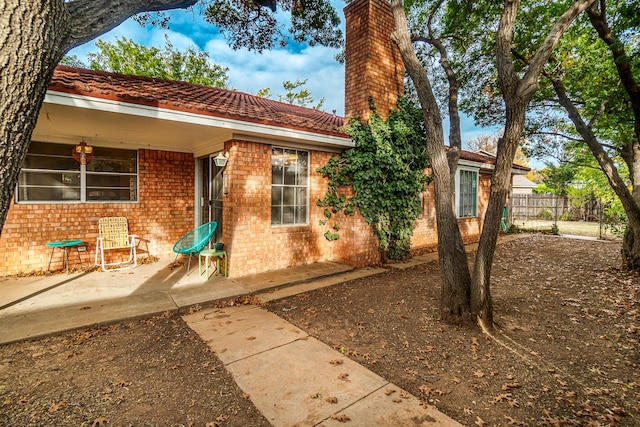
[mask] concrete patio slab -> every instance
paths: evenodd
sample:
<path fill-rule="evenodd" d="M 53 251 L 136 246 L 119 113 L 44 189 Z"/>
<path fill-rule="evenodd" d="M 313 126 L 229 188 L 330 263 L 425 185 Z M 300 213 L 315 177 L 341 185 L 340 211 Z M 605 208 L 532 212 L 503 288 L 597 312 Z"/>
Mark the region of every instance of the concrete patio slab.
<path fill-rule="evenodd" d="M 37 310 L 24 311 L 13 315 L 0 315 L 0 343 L 6 343 L 76 329 L 81 326 L 90 326 L 115 322 L 124 319 L 130 319 L 143 317 L 177 309 L 175 304 L 167 292 L 158 292 L 135 295 L 124 298 L 109 300 L 99 300 L 77 305 L 69 305 L 62 308 L 58 307 L 53 307 Z"/>
<path fill-rule="evenodd" d="M 185 266 L 173 266 L 174 257 L 167 257 L 152 263 L 142 263 L 137 268 L 106 272 L 91 271 L 41 275 L 26 277 L 0 277 L 0 344 L 101 324 L 121 321 L 171 310 L 185 312 L 192 306 L 213 306 L 217 301 L 227 300 L 268 289 L 284 289 L 316 277 L 326 278 L 333 274 L 341 274 L 344 280 L 348 280 L 349 274 L 359 275 L 358 270 L 338 263 L 321 263 L 317 265 L 306 265 L 233 280 L 216 274 L 209 279 L 198 274 L 197 264 L 188 275 Z M 320 287 L 339 282 L 324 282 Z"/>
<path fill-rule="evenodd" d="M 264 291 L 270 289 L 297 284 L 310 280 L 314 280 L 333 275 L 354 270 L 355 269 L 351 266 L 334 262 L 321 262 L 287 269 L 287 275 L 284 281 L 281 270 L 275 270 L 255 275 L 247 276 L 238 279 L 244 288 L 251 292 Z"/>
<path fill-rule="evenodd" d="M 292 342 L 308 336 L 305 332 L 275 315 L 256 306 L 239 306 L 220 309 L 205 310 L 183 317 L 187 324 L 213 349 L 224 364 L 232 363 L 236 361 Z"/>
<path fill-rule="evenodd" d="M 188 307 L 213 301 L 217 301 L 226 299 L 230 299 L 249 294 L 247 290 L 243 288 L 236 282 L 229 279 L 217 278 L 216 280 L 208 281 L 204 283 L 194 284 L 188 286 L 180 283 L 173 287 L 169 292 L 175 303 L 178 307 Z"/>

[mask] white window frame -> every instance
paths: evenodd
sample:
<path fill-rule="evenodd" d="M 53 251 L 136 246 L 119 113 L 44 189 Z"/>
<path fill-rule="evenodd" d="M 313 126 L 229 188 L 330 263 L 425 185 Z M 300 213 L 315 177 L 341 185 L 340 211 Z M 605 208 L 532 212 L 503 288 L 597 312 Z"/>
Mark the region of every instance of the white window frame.
<path fill-rule="evenodd" d="M 273 198 L 273 191 L 275 187 L 283 188 L 287 187 L 296 189 L 305 188 L 305 215 L 304 222 L 295 222 L 296 215 L 294 214 L 294 223 L 273 223 L 273 209 L 271 213 L 271 227 L 278 228 L 307 226 L 309 223 L 309 210 L 310 188 L 310 175 L 311 153 L 309 150 L 277 146 L 272 146 L 271 153 L 271 164 L 273 168 L 273 160 L 274 150 L 285 150 L 296 153 L 303 152 L 307 154 L 307 159 L 308 163 L 306 169 L 305 184 L 301 185 L 297 182 L 293 185 L 281 183 L 282 184 L 274 184 L 273 179 L 273 169 L 271 173 L 271 193 Z M 277 205 L 270 204 L 271 209 Z M 294 207 L 298 206 L 297 201 L 296 200 Z M 296 197 L 294 190 L 294 197 Z M 282 203 L 280 206 L 283 207 Z"/>
<path fill-rule="evenodd" d="M 21 168 L 21 172 L 43 173 L 66 174 L 79 174 L 80 180 L 79 192 L 80 198 L 72 200 L 70 199 L 29 200 L 21 200 L 19 196 L 20 186 L 20 181 L 16 184 L 14 200 L 18 204 L 61 204 L 94 203 L 98 204 L 113 203 L 138 203 L 140 195 L 139 158 L 139 150 L 126 150 L 129 151 L 135 151 L 136 157 L 136 172 L 120 172 L 116 173 L 104 172 L 96 172 L 88 171 L 86 165 L 80 165 L 79 170 L 70 170 L 27 168 Z M 135 200 L 87 200 L 87 175 L 116 175 L 135 176 Z M 73 148 L 72 145 L 56 143 L 50 143 L 57 145 L 68 145 L 70 153 Z M 114 149 L 116 148 L 104 147 L 108 149 Z"/>
<path fill-rule="evenodd" d="M 471 218 L 478 217 L 479 184 L 479 168 L 463 167 L 459 167 L 456 171 L 455 180 L 455 202 L 456 216 L 459 218 Z M 470 215 L 463 215 L 461 211 L 462 207 L 460 202 L 460 198 L 462 193 L 460 187 L 461 183 L 460 174 L 461 171 L 475 173 L 476 177 L 475 182 L 475 200 L 473 201 L 474 205 L 474 213 Z"/>

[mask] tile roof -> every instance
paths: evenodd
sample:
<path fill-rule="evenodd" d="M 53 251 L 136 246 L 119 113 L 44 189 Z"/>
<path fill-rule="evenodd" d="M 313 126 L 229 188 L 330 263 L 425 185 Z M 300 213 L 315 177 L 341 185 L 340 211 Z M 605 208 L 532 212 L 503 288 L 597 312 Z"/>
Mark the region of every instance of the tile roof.
<path fill-rule="evenodd" d="M 469 161 L 488 164 L 495 165 L 496 159 L 495 155 L 480 153 L 482 152 L 472 152 L 461 150 L 460 158 Z M 530 168 L 513 163 L 512 166 L 513 169 L 517 169 L 529 172 Z"/>
<path fill-rule="evenodd" d="M 55 70 L 48 90 L 161 108 L 189 112 L 196 114 L 275 126 L 285 128 L 347 138 L 349 137 L 340 128 L 344 123 L 343 117 L 313 109 L 288 104 L 235 91 L 183 82 L 62 66 L 58 66 Z"/>
<path fill-rule="evenodd" d="M 240 92 L 184 82 L 63 66 L 57 66 L 49 86 L 49 90 L 160 108 L 189 112 L 196 114 L 237 120 L 339 137 L 349 138 L 341 128 L 346 121 L 343 117 L 313 109 L 284 103 Z M 495 157 L 461 150 L 461 159 L 487 164 L 495 164 Z M 514 164 L 515 169 L 530 170 Z"/>

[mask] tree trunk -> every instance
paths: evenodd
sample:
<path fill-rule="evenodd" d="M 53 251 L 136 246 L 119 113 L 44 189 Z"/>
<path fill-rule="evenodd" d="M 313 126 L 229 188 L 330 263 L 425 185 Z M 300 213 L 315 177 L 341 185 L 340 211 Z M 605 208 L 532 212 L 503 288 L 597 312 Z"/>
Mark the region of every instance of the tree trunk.
<path fill-rule="evenodd" d="M 139 12 L 183 8 L 193 5 L 197 0 L 76 0 L 69 2 L 58 0 L 36 1 L 14 0 L 0 0 L 0 131 L 0 236 L 6 220 L 22 163 L 26 155 L 45 94 L 56 65 L 68 50 L 92 39 L 114 28 L 129 17 Z"/>
<path fill-rule="evenodd" d="M 392 0 L 392 9 L 396 28 L 391 36 L 398 46 L 407 72 L 414 82 L 424 117 L 427 137 L 426 149 L 433 175 L 438 241 L 438 254 L 442 277 L 441 300 L 441 309 L 443 318 L 452 321 L 465 321 L 469 319 L 469 296 L 471 280 L 464 245 L 455 213 L 451 177 L 455 170 L 451 170 L 444 147 L 444 136 L 440 111 L 425 69 L 417 57 L 413 48 L 405 14 L 401 0 Z"/>
<path fill-rule="evenodd" d="M 627 214 L 629 222 L 623 241 L 622 255 L 626 267 L 633 270 L 640 270 L 640 208 L 640 189 L 637 185 L 640 181 L 640 87 L 636 81 L 633 70 L 633 62 L 626 53 L 625 46 L 611 29 L 607 21 L 606 3 L 602 1 L 593 3 L 587 11 L 592 26 L 596 31 L 600 39 L 606 43 L 610 50 L 620 80 L 628 95 L 634 118 L 634 137 L 626 153 L 625 160 L 628 165 L 633 189 L 630 198 L 625 185 L 624 192 L 620 188 L 620 183 L 625 184 L 619 179 L 612 181 L 616 176 L 610 175 L 609 171 L 602 167 L 613 189 L 621 200 Z M 587 141 L 594 154 L 602 166 L 598 153 L 594 151 L 591 144 Z M 597 144 L 602 152 L 602 147 Z"/>
<path fill-rule="evenodd" d="M 473 271 L 471 291 L 471 313 L 483 327 L 490 329 L 493 324 L 493 310 L 490 289 L 491 268 L 501 224 L 503 210 L 509 189 L 513 162 L 518 145 L 522 135 L 527 104 L 524 100 L 520 102 L 511 102 L 506 111 L 507 118 L 504 135 L 498 142 L 498 147 L 495 168 L 492 177 L 490 195 L 477 252 Z"/>
<path fill-rule="evenodd" d="M 67 32 L 68 15 L 62 2 L 52 1 L 37 2 L 17 0 L 9 0 L 9 6 L 5 8 L 0 27 L 0 92 L 2 101 L 0 105 L 0 182 L 0 227 L 5 222 L 11 202 L 21 165 L 26 154 L 37 119 L 39 110 L 55 67 L 64 54 L 60 47 L 64 45 L 64 37 Z"/>
<path fill-rule="evenodd" d="M 489 329 L 493 327 L 493 314 L 490 287 L 491 266 L 499 232 L 502 213 L 509 187 L 510 174 L 518 144 L 522 136 L 527 107 L 530 100 L 539 87 L 539 79 L 545 65 L 563 33 L 581 12 L 585 10 L 594 0 L 577 0 L 563 14 L 554 25 L 542 44 L 530 62 L 524 75 L 520 78 L 515 70 L 512 53 L 512 45 L 513 31 L 520 2 L 519 0 L 506 0 L 496 35 L 495 55 L 500 85 L 505 104 L 506 119 L 504 136 L 498 143 L 496 164 L 492 178 L 490 196 L 474 266 L 471 288 L 471 313 L 483 327 Z"/>

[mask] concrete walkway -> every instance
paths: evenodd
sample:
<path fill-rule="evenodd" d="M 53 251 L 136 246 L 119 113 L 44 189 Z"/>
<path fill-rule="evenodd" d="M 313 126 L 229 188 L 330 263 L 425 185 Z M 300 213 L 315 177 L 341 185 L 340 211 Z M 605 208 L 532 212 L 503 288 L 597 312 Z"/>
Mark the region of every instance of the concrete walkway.
<path fill-rule="evenodd" d="M 239 386 L 250 398 L 259 411 L 276 427 L 301 426 L 456 426 L 461 425 L 430 406 L 423 406 L 417 398 L 326 345 L 276 315 L 256 306 L 236 306 L 219 309 L 209 309 L 183 316 L 188 325 L 209 345 L 232 375 Z"/>

